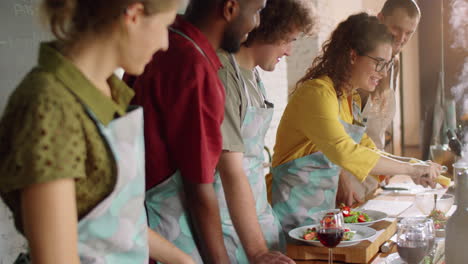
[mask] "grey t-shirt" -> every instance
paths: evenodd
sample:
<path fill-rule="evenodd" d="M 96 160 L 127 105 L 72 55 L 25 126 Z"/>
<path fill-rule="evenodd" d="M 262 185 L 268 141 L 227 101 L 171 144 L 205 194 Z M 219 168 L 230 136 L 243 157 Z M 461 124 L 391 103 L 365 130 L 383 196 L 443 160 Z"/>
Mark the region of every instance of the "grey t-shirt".
<path fill-rule="evenodd" d="M 225 110 L 225 116 L 221 128 L 223 139 L 223 150 L 234 152 L 244 152 L 244 145 L 241 133 L 242 122 L 243 122 L 246 112 L 247 106 L 247 99 L 242 80 L 239 80 L 235 69 L 231 62 L 229 53 L 219 49 L 217 53 L 220 60 L 223 65 L 222 69 L 218 71 L 218 76 L 224 85 L 226 93 Z M 263 99 L 257 86 L 257 79 L 254 72 L 239 66 L 241 74 L 244 80 L 253 106 L 261 106 L 263 103 Z"/>

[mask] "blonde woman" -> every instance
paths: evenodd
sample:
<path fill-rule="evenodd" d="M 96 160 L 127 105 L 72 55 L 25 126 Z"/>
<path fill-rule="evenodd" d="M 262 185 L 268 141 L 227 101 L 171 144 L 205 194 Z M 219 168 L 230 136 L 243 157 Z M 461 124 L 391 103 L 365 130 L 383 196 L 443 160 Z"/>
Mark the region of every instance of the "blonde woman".
<path fill-rule="evenodd" d="M 128 106 L 134 92 L 112 74 L 119 66 L 134 74 L 140 74 L 154 53 L 168 48 L 167 27 L 173 22 L 180 0 L 120 0 L 108 1 L 44 0 L 42 6 L 46 20 L 57 40 L 40 46 L 38 63 L 24 78 L 9 99 L 8 105 L 0 123 L 0 194 L 13 213 L 17 229 L 25 236 L 29 244 L 29 253 L 20 256 L 15 263 L 53 264 L 98 263 L 147 263 L 149 257 L 167 263 L 193 263 L 189 257 L 148 228 L 144 204 L 144 155 L 142 109 Z"/>

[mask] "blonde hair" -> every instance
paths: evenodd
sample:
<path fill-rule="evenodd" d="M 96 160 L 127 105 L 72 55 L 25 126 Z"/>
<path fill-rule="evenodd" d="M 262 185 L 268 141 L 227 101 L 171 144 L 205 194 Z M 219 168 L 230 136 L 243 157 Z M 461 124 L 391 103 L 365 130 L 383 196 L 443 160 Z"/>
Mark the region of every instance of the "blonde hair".
<path fill-rule="evenodd" d="M 143 4 L 146 15 L 153 15 L 153 14 L 177 8 L 182 0 L 114 0 L 110 1 L 106 0 L 43 0 L 41 4 L 41 14 L 44 21 L 49 26 L 50 30 L 58 40 L 71 41 L 76 39 L 81 33 L 95 32 L 99 32 L 106 28 L 113 23 L 124 13 L 126 8 L 132 4 L 139 3 Z"/>

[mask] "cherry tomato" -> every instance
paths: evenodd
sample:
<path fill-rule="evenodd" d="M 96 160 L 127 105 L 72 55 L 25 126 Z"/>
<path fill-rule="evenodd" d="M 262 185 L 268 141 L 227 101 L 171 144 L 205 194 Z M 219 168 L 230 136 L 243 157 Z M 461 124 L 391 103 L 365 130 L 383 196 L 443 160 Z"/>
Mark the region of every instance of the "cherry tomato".
<path fill-rule="evenodd" d="M 366 219 L 364 215 L 359 215 L 358 218 L 358 222 L 366 222 Z"/>
<path fill-rule="evenodd" d="M 316 233 L 314 232 L 306 234 L 304 236 L 305 241 L 306 240 L 312 240 L 316 237 Z"/>
<path fill-rule="evenodd" d="M 343 204 L 341 204 L 340 208 L 344 217 L 347 217 L 351 215 L 351 209 L 350 207 Z"/>

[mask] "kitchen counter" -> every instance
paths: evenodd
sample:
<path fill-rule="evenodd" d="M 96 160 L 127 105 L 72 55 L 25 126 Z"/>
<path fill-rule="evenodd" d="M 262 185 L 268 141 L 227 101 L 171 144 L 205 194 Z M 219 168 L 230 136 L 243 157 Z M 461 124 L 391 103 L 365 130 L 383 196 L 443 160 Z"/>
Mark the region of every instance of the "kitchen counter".
<path fill-rule="evenodd" d="M 371 196 L 367 202 L 358 206 L 366 209 L 370 209 L 384 211 L 389 215 L 388 222 L 398 218 L 424 216 L 424 214 L 418 209 L 414 203 L 416 193 L 429 191 L 432 193 L 436 193 L 439 195 L 443 195 L 447 190 L 438 185 L 436 189 L 424 188 L 421 186 L 417 186 L 414 184 L 409 176 L 401 175 L 397 175 L 391 179 L 389 186 L 396 187 L 404 187 L 409 189 L 409 191 L 384 191 L 380 188 Z M 394 243 L 389 253 L 379 253 L 368 263 L 375 264 L 385 264 L 389 255 L 396 252 L 396 246 Z M 296 260 L 296 264 L 320 264 L 327 263 L 327 260 Z M 455 206 L 453 206 L 448 213 L 450 215 L 455 210 Z M 443 250 L 443 239 L 438 241 Z M 342 262 L 336 261 L 336 263 L 344 263 Z"/>

